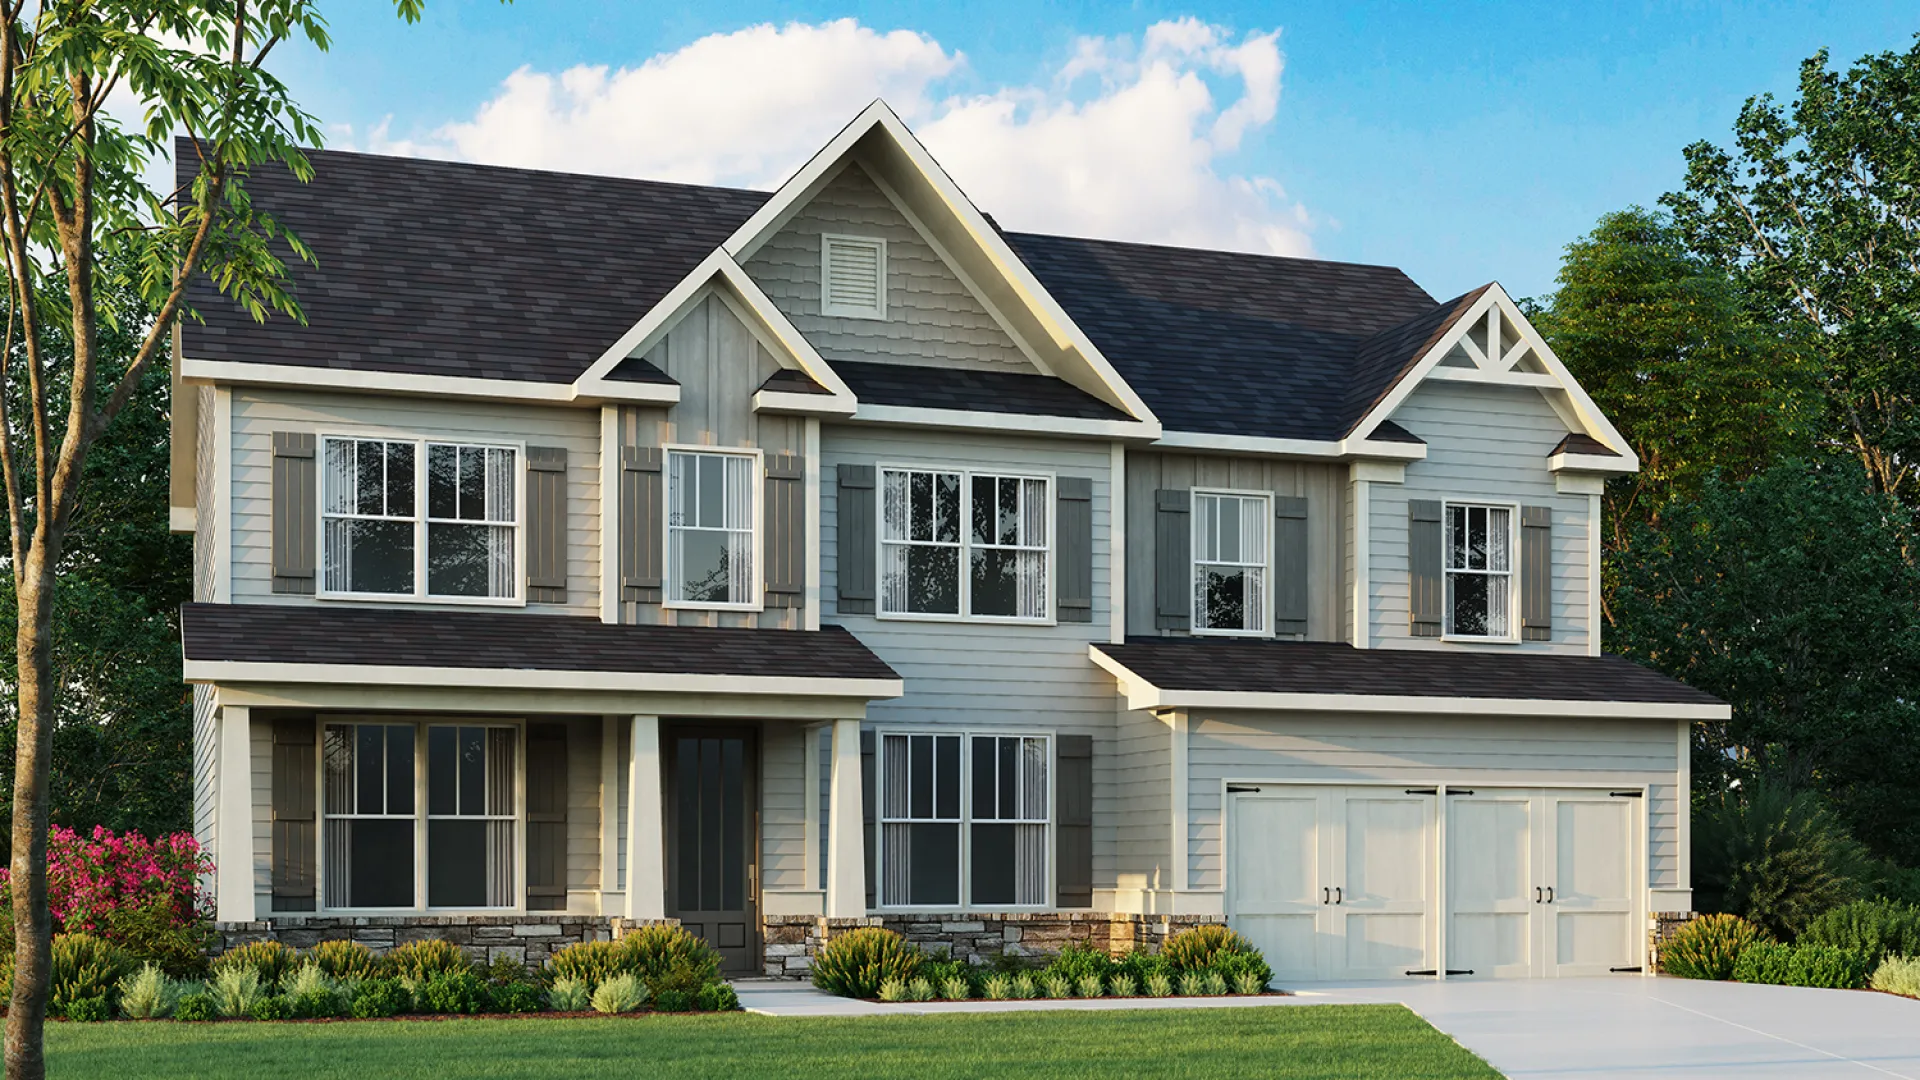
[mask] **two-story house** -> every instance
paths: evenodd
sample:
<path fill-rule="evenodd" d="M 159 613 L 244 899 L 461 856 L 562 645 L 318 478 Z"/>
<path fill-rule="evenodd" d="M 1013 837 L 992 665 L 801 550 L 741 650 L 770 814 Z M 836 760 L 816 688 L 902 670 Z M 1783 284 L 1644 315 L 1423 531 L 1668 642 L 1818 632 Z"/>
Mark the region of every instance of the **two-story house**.
<path fill-rule="evenodd" d="M 312 183 L 262 171 L 251 192 L 318 254 L 291 269 L 307 322 L 257 321 L 204 287 L 177 338 L 172 500 L 175 528 L 194 532 L 196 599 L 182 612 L 186 678 L 195 687 L 195 829 L 215 855 L 219 919 L 307 937 L 486 924 L 494 942 L 534 941 L 561 923 L 680 918 L 741 970 L 803 968 L 793 924 L 874 918 L 956 938 L 1223 917 L 1261 946 L 1282 978 L 1543 975 L 1639 969 L 1651 916 L 1688 909 L 1688 727 L 1727 706 L 1600 649 L 1598 508 L 1605 478 L 1637 468 L 1633 453 L 1497 284 L 1442 303 L 1391 268 L 1006 232 L 973 205 L 888 108 L 876 102 L 773 194 L 343 153 L 315 153 Z"/>

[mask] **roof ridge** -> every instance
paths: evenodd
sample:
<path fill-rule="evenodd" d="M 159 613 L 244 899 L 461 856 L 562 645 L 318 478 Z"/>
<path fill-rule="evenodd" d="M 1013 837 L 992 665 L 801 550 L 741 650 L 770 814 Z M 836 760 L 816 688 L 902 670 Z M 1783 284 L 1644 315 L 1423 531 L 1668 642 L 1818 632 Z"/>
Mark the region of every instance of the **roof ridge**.
<path fill-rule="evenodd" d="M 1246 251 L 1237 249 L 1200 247 L 1195 246 L 1088 236 L 1065 233 L 1050 233 L 1021 230 L 1003 230 L 1008 237 L 1031 237 L 1046 240 L 1059 240 L 1152 250 L 1232 256 L 1267 261 L 1334 267 L 1343 267 L 1392 271 L 1412 282 L 1411 276 L 1401 267 L 1390 264 L 1340 260 Z"/>

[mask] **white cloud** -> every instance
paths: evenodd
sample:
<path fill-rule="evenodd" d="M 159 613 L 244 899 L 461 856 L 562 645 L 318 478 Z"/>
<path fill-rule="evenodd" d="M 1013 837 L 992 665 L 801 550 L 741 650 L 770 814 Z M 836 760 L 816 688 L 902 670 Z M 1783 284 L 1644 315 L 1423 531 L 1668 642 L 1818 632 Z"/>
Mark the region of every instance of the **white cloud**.
<path fill-rule="evenodd" d="M 1138 37 L 1082 38 L 1046 85 L 1012 86 L 974 95 L 943 92 L 944 85 L 966 70 L 966 57 L 923 34 L 902 30 L 885 33 L 845 19 L 818 24 L 763 25 L 707 37 L 633 67 L 576 66 L 554 74 L 521 68 L 470 118 L 414 138 L 395 138 L 384 123 L 357 143 L 376 151 L 683 181 L 769 188 L 779 184 L 875 96 L 893 105 L 975 202 L 1009 228 L 1308 255 L 1310 216 L 1269 176 L 1236 174 L 1225 159 L 1276 116 L 1283 63 L 1276 31 L 1235 37 L 1224 28 L 1189 19 L 1156 23 Z"/>

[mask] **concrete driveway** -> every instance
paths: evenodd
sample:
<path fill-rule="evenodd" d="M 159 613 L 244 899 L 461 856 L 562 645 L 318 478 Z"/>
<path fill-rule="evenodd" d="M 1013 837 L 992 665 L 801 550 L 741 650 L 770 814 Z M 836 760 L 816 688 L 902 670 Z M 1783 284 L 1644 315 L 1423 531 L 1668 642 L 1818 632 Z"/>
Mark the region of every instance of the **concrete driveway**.
<path fill-rule="evenodd" d="M 1309 985 L 1296 988 L 1305 1000 L 1402 1002 L 1512 1078 L 1726 1078 L 1741 1077 L 1844 1078 L 1893 1077 L 1920 1080 L 1920 1001 L 1863 991 L 1840 991 L 1636 977 L 1580 979 Z"/>

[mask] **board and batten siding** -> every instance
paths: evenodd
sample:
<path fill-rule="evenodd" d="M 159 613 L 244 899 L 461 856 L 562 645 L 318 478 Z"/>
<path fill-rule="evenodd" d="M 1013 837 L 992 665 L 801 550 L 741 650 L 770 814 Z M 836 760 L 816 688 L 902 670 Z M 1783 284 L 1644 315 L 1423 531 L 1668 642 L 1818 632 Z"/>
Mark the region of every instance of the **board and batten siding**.
<path fill-rule="evenodd" d="M 869 704 L 866 717 L 873 728 L 920 727 L 1087 734 L 1094 739 L 1093 859 L 1095 888 L 1110 888 L 1115 876 L 1115 683 L 1088 658 L 1089 644 L 1108 640 L 1110 603 L 1111 453 L 1107 443 L 1002 435 L 981 435 L 830 425 L 822 428 L 822 564 L 824 617 L 846 627 L 904 678 L 905 696 Z M 836 612 L 838 484 L 833 481 L 841 464 L 949 467 L 1086 477 L 1092 484 L 1092 621 L 1044 625 L 896 619 Z"/>
<path fill-rule="evenodd" d="M 1408 500 L 1429 499 L 1549 507 L 1551 512 L 1551 639 L 1487 646 L 1585 655 L 1588 651 L 1589 607 L 1589 496 L 1558 493 L 1554 475 L 1547 469 L 1548 451 L 1568 433 L 1565 425 L 1536 388 L 1430 381 L 1411 394 L 1392 419 L 1428 443 L 1427 460 L 1408 463 L 1402 484 L 1377 482 L 1370 484 L 1369 587 L 1373 645 L 1377 647 L 1460 648 L 1458 642 L 1412 637 L 1409 619 Z M 1519 520 L 1516 510 L 1514 536 L 1515 634 L 1518 638 Z"/>
<path fill-rule="evenodd" d="M 747 261 L 744 270 L 827 360 L 849 360 L 965 368 L 976 370 L 1034 372 L 1034 367 L 980 299 L 857 163 L 848 164 Z M 884 321 L 821 315 L 822 233 L 882 238 L 886 241 L 887 301 Z"/>
<path fill-rule="evenodd" d="M 1353 714 L 1196 712 L 1190 717 L 1188 854 L 1191 889 L 1223 889 L 1223 799 L 1226 780 L 1334 784 L 1375 781 L 1491 787 L 1649 787 L 1649 888 L 1673 888 L 1678 886 L 1678 748 L 1672 720 L 1493 718 Z"/>
<path fill-rule="evenodd" d="M 1344 465 L 1134 449 L 1126 451 L 1126 632 L 1130 635 L 1186 636 L 1187 630 L 1156 627 L 1156 490 L 1211 488 L 1305 497 L 1308 501 L 1307 521 L 1308 543 L 1308 640 L 1337 640 L 1345 636 L 1339 587 L 1345 556 L 1342 522 L 1346 469 Z M 1276 532 L 1271 520 L 1267 530 L 1270 543 Z"/>
<path fill-rule="evenodd" d="M 711 295 L 690 309 L 644 356 L 681 385 L 681 401 L 668 408 L 624 407 L 619 414 L 620 447 L 659 447 L 671 444 L 761 450 L 767 456 L 805 452 L 805 421 L 798 417 L 758 414 L 751 405 L 756 390 L 781 366 L 726 303 Z M 670 611 L 660 603 L 622 598 L 620 618 L 625 623 L 796 629 L 803 627 L 804 613 L 800 608 L 769 608 L 761 612 Z M 658 526 L 660 519 L 623 510 L 620 525 L 645 520 L 650 528 Z M 614 501 L 623 497 L 617 474 L 609 491 Z"/>
<path fill-rule="evenodd" d="M 272 440 L 274 431 L 306 431 L 317 435 L 365 433 L 479 442 L 504 440 L 567 450 L 566 548 L 567 604 L 527 604 L 532 613 L 598 615 L 600 523 L 599 475 L 600 437 L 598 409 L 320 393 L 292 390 L 247 388 L 233 390 L 232 535 L 233 602 L 240 603 L 326 603 L 309 596 L 272 592 Z M 435 603 L 434 610 L 447 610 L 447 604 Z"/>

